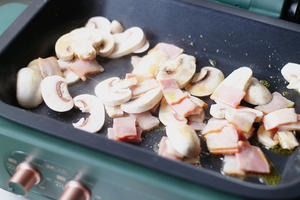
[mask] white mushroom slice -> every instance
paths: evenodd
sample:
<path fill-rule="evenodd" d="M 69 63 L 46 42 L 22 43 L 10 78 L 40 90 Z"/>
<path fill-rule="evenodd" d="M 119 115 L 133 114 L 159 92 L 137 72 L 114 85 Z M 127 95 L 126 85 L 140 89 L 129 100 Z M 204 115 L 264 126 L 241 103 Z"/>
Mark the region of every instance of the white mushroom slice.
<path fill-rule="evenodd" d="M 270 91 L 262 84 L 255 78 L 253 77 L 247 91 L 246 90 L 246 94 L 244 98 L 245 101 L 253 105 L 261 105 L 268 104 L 272 99 L 272 95 Z"/>
<path fill-rule="evenodd" d="M 130 100 L 132 96 L 132 93 L 130 89 L 128 88 L 123 88 L 115 87 L 114 85 L 118 83 L 120 80 L 121 79 L 117 77 L 113 77 L 100 82 L 95 88 L 95 93 L 97 97 L 101 100 L 101 102 L 107 105 L 112 106 L 120 105 Z"/>
<path fill-rule="evenodd" d="M 138 62 L 135 62 L 133 66 L 134 66 L 134 68 L 132 72 L 133 74 L 144 75 L 151 75 L 156 76 L 159 71 L 159 65 L 160 65 L 168 59 L 168 57 L 164 52 L 160 51 L 155 51 L 145 56 L 138 60 Z"/>
<path fill-rule="evenodd" d="M 215 104 L 211 105 L 210 109 L 210 113 L 214 118 L 221 119 L 225 118 L 225 113 L 228 108 L 227 106 L 223 106 L 222 104 Z"/>
<path fill-rule="evenodd" d="M 289 82 L 289 85 L 286 87 L 289 89 L 295 89 L 299 91 L 300 93 L 300 64 L 292 63 L 288 63 L 281 69 L 281 73 L 285 79 L 285 80 Z"/>
<path fill-rule="evenodd" d="M 57 41 L 55 45 L 55 49 L 57 57 L 63 60 L 68 61 L 72 60 L 75 56 L 77 56 L 81 59 L 86 60 L 90 60 L 95 59 L 96 55 L 96 48 L 97 48 L 101 45 L 103 41 L 101 32 L 95 29 L 85 28 L 80 28 L 72 31 L 60 37 Z"/>
<path fill-rule="evenodd" d="M 25 108 L 33 108 L 37 107 L 41 102 L 42 104 L 42 98 L 40 89 L 40 85 L 42 78 L 39 71 L 31 68 L 23 68 L 18 71 L 17 76 L 16 95 L 19 105 Z"/>
<path fill-rule="evenodd" d="M 142 29 L 138 27 L 134 27 L 127 29 L 125 32 L 112 35 L 114 36 L 115 44 L 115 48 L 112 54 L 109 55 L 109 58 L 118 58 L 131 53 L 140 48 L 145 44 L 146 39 L 144 33 Z"/>
<path fill-rule="evenodd" d="M 184 123 L 174 123 L 172 124 L 168 124 L 166 127 L 166 133 L 172 146 L 180 155 L 187 157 L 195 157 L 199 155 L 201 151 L 200 142 L 200 141 L 195 131 L 188 125 Z"/>
<path fill-rule="evenodd" d="M 276 146 L 279 142 L 277 137 L 275 137 L 275 133 L 277 132 L 273 131 L 269 131 L 265 130 L 264 126 L 262 125 L 258 128 L 257 135 L 258 141 L 266 147 L 268 148 L 272 148 Z"/>
<path fill-rule="evenodd" d="M 69 70 L 65 70 L 63 73 L 63 75 L 65 79 L 65 80 L 69 86 L 70 85 L 73 84 L 79 81 L 80 79 L 80 77 L 76 74 L 73 72 Z"/>
<path fill-rule="evenodd" d="M 49 76 L 42 80 L 41 85 L 41 91 L 43 99 L 47 106 L 51 109 L 58 112 L 64 112 L 68 111 L 72 109 L 74 104 L 72 98 L 69 93 L 67 86 L 67 84 L 64 79 L 60 76 L 56 75 L 52 76 Z"/>
<path fill-rule="evenodd" d="M 98 50 L 97 53 L 98 55 L 103 57 L 107 57 L 108 56 L 114 51 L 115 43 L 113 36 L 110 34 L 102 34 L 103 40 L 102 44 L 96 49 Z"/>
<path fill-rule="evenodd" d="M 146 41 L 144 45 L 140 48 L 134 51 L 133 53 L 137 53 L 136 54 L 145 52 L 146 51 L 147 51 L 150 46 L 150 45 L 149 41 Z"/>
<path fill-rule="evenodd" d="M 278 131 L 277 134 L 280 146 L 284 149 L 292 150 L 293 149 L 300 145 L 299 144 L 295 136 L 292 132 L 288 131 Z"/>
<path fill-rule="evenodd" d="M 224 75 L 219 69 L 212 67 L 202 67 L 200 73 L 196 73 L 190 84 L 186 87 L 186 90 L 190 92 L 192 95 L 201 97 L 203 96 L 207 96 L 212 94 L 220 83 L 224 80 Z"/>
<path fill-rule="evenodd" d="M 237 69 L 236 69 L 221 82 L 213 93 L 210 97 L 211 99 L 221 103 L 223 103 L 234 108 L 238 106 L 245 95 L 246 94 L 245 92 L 249 85 L 251 81 L 252 75 L 252 71 L 250 68 L 246 67 L 241 67 Z"/>
<path fill-rule="evenodd" d="M 161 103 L 159 111 L 159 118 L 160 122 L 166 126 L 169 124 L 172 124 L 176 122 L 180 122 L 187 123 L 187 119 L 177 114 L 176 113 L 166 101 L 164 97 L 161 101 Z"/>
<path fill-rule="evenodd" d="M 174 78 L 179 86 L 181 88 L 185 87 L 192 78 L 196 70 L 196 60 L 194 56 L 192 56 L 185 54 L 181 54 L 173 60 L 166 62 L 162 65 L 160 67 L 160 71 L 157 76 L 157 79 L 160 80 L 165 79 Z"/>
<path fill-rule="evenodd" d="M 77 122 L 72 124 L 74 127 L 85 131 L 93 133 L 97 132 L 103 127 L 105 120 L 105 114 L 104 107 L 102 103 L 96 96 L 87 94 L 77 95 L 74 99 L 73 98 L 75 106 L 81 110 L 81 111 L 86 113 L 90 113 L 90 115 L 87 119 L 82 118 Z"/>
<path fill-rule="evenodd" d="M 97 29 L 101 31 L 106 33 L 110 33 L 111 31 L 111 22 L 106 18 L 101 16 L 98 16 L 90 18 L 85 26 L 85 27 L 90 28 Z"/>
<path fill-rule="evenodd" d="M 110 25 L 110 30 L 111 34 L 114 34 L 123 32 L 124 29 L 120 22 L 116 20 L 113 20 Z"/>
<path fill-rule="evenodd" d="M 124 112 L 121 109 L 119 105 L 118 106 L 114 106 L 104 105 L 105 107 L 106 113 L 107 113 L 109 117 L 113 118 L 120 117 L 124 116 Z"/>
<path fill-rule="evenodd" d="M 151 90 L 150 90 L 141 95 L 134 99 L 128 102 L 121 105 L 121 109 L 126 112 L 129 113 L 141 113 L 149 110 L 155 106 L 161 99 L 163 95 L 160 88 L 156 88 Z"/>

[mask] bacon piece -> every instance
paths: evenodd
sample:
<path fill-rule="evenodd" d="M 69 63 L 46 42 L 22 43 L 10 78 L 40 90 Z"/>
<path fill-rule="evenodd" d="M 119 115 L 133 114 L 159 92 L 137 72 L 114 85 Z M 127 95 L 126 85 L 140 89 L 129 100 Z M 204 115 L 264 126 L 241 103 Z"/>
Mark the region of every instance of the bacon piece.
<path fill-rule="evenodd" d="M 257 135 L 258 141 L 266 147 L 268 148 L 272 148 L 276 146 L 277 145 L 279 141 L 278 142 L 278 137 L 275 137 L 275 134 L 276 132 L 272 130 L 269 131 L 265 130 L 263 125 L 261 125 L 258 130 L 257 133 Z"/>
<path fill-rule="evenodd" d="M 176 79 L 171 78 L 173 79 L 165 79 L 159 80 L 160 85 L 163 92 L 165 98 L 169 105 L 172 105 L 177 104 L 184 100 L 184 99 L 188 97 L 186 93 L 185 93 L 179 88 L 177 83 L 176 80 Z"/>
<path fill-rule="evenodd" d="M 213 154 L 230 154 L 235 153 L 239 151 L 238 140 L 239 142 L 239 135 L 235 127 L 231 125 L 227 125 L 219 132 L 210 133 L 205 135 L 206 143 L 209 151 Z"/>
<path fill-rule="evenodd" d="M 57 75 L 61 76 L 62 74 L 62 73 L 58 64 L 58 62 L 56 58 L 54 57 L 49 57 L 44 59 L 42 58 L 38 58 L 37 60 L 39 68 L 39 69 L 41 73 L 42 78 L 44 78 L 48 76 Z"/>
<path fill-rule="evenodd" d="M 278 129 L 280 131 L 300 131 L 300 116 L 298 113 L 297 118 L 297 122 L 295 123 L 293 123 L 286 125 L 279 126 Z"/>
<path fill-rule="evenodd" d="M 197 108 L 198 110 L 198 106 L 189 99 L 191 98 L 186 98 L 184 99 L 179 103 L 172 105 L 171 106 L 171 107 L 177 114 L 181 116 L 186 117 L 192 113 L 194 113 Z"/>
<path fill-rule="evenodd" d="M 239 144 L 241 151 L 235 154 L 239 163 L 241 170 L 245 171 L 246 172 L 250 172 L 264 174 L 269 174 L 270 172 L 270 166 L 265 156 L 259 147 L 253 146 L 244 142 L 240 141 Z"/>
<path fill-rule="evenodd" d="M 134 142 L 135 141 L 139 141 L 138 132 L 136 126 L 136 119 L 132 117 L 128 116 L 130 117 L 126 117 L 114 118 L 113 121 L 113 127 L 114 135 L 117 140 L 124 141 L 130 141 Z"/>
<path fill-rule="evenodd" d="M 255 129 L 256 128 L 252 127 L 249 132 L 240 134 L 244 137 L 245 140 L 249 140 L 255 133 Z"/>
<path fill-rule="evenodd" d="M 272 112 L 264 116 L 263 123 L 264 121 L 264 126 L 266 130 L 270 130 L 278 127 L 282 125 L 293 123 L 297 122 L 297 115 L 294 108 L 284 108 Z"/>
<path fill-rule="evenodd" d="M 229 123 L 233 124 L 240 132 L 244 133 L 248 133 L 251 129 L 256 117 L 256 114 L 252 113 L 253 112 L 235 110 L 231 109 L 233 110 L 227 110 L 225 113 L 225 119 L 227 119 Z"/>
<path fill-rule="evenodd" d="M 278 131 L 277 134 L 280 146 L 284 149 L 292 150 L 293 149 L 300 145 L 299 144 L 295 136 L 292 132 L 288 131 Z"/>
<path fill-rule="evenodd" d="M 152 53 L 156 51 L 161 51 L 165 53 L 168 57 L 168 59 L 173 59 L 177 57 L 181 54 L 183 53 L 183 49 L 180 48 L 172 44 L 164 43 L 158 43 L 153 49 L 149 50 L 148 54 Z"/>
<path fill-rule="evenodd" d="M 219 132 L 228 124 L 227 120 L 221 119 L 212 118 L 210 119 L 209 119 L 207 124 L 204 128 L 202 132 L 202 135 L 207 135 L 205 134 Z"/>
<path fill-rule="evenodd" d="M 216 100 L 214 101 L 219 102 L 227 105 L 231 107 L 236 108 L 240 103 L 246 94 L 242 89 L 236 88 L 231 86 L 227 86 L 223 84 L 220 84 L 219 86 L 211 96 L 211 99 Z"/>
<path fill-rule="evenodd" d="M 232 175 L 245 176 L 245 172 L 242 170 L 241 169 L 238 161 L 235 155 L 225 155 L 224 157 L 223 164 L 224 162 L 222 170 L 223 172 L 224 173 L 228 175 Z"/>
<path fill-rule="evenodd" d="M 77 58 L 75 60 L 68 62 L 68 67 L 66 68 L 70 70 L 73 72 L 78 76 L 80 77 L 82 81 L 86 81 L 86 75 L 88 74 L 92 74 L 99 73 L 104 71 L 104 68 L 95 60 L 97 59 L 91 60 L 82 60 Z"/>
<path fill-rule="evenodd" d="M 160 122 L 157 117 L 152 116 L 150 112 L 148 111 L 145 112 L 137 114 L 131 114 L 129 115 L 135 118 L 136 118 L 137 124 L 142 130 L 143 131 L 149 131 L 159 126 Z"/>
<path fill-rule="evenodd" d="M 183 160 L 183 157 L 179 154 L 178 153 L 172 146 L 169 141 L 167 136 L 163 136 L 160 141 L 159 146 L 158 155 L 159 155 L 166 158 L 175 160 L 179 160 L 179 161 Z"/>
<path fill-rule="evenodd" d="M 178 123 L 187 123 L 187 119 L 182 116 L 178 115 L 171 107 L 166 101 L 164 97 L 161 101 L 161 103 L 159 111 L 159 118 L 162 124 L 163 123 L 166 127 L 169 123 L 173 124 L 172 123 L 180 122 Z"/>
<path fill-rule="evenodd" d="M 293 107 L 294 106 L 294 102 L 291 101 L 284 97 L 279 93 L 278 92 L 274 92 L 273 94 L 272 92 L 272 99 L 270 103 L 264 105 L 258 106 L 255 107 L 256 110 L 259 110 L 266 114 L 267 114 L 280 109 Z"/>
<path fill-rule="evenodd" d="M 192 115 L 188 116 L 188 125 L 196 131 L 200 131 L 203 130 L 206 125 L 203 121 L 204 121 L 205 117 L 205 113 L 203 112 L 200 114 L 196 115 Z"/>

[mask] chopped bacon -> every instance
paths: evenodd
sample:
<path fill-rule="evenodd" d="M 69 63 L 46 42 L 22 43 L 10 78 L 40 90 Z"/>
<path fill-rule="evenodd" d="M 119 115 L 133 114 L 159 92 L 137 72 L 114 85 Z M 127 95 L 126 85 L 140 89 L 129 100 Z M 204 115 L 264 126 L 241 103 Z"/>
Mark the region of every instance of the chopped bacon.
<path fill-rule="evenodd" d="M 192 113 L 197 109 L 198 109 L 198 108 L 195 103 L 194 103 L 189 99 L 191 98 L 186 98 L 184 99 L 179 103 L 172 105 L 171 106 L 174 111 L 179 115 L 185 117 L 186 117 Z"/>
<path fill-rule="evenodd" d="M 255 107 L 256 110 L 259 110 L 266 114 L 267 114 L 280 109 L 293 107 L 294 106 L 294 102 L 291 101 L 284 97 L 279 93 L 277 92 L 276 92 L 272 93 L 272 95 L 273 97 L 270 103 L 264 105 L 258 106 Z"/>
<path fill-rule="evenodd" d="M 233 124 L 240 132 L 244 133 L 248 133 L 251 129 L 256 117 L 256 114 L 252 112 L 235 110 L 231 109 L 232 110 L 227 110 L 225 113 L 225 119 L 227 119 L 229 123 Z"/>
<path fill-rule="evenodd" d="M 170 78 L 172 79 L 165 79 L 159 80 L 160 85 L 163 92 L 165 98 L 169 105 L 177 104 L 184 100 L 184 99 L 188 97 L 186 93 L 185 93 L 181 90 L 180 89 L 177 84 L 176 79 Z"/>
<path fill-rule="evenodd" d="M 163 52 L 167 55 L 169 59 L 173 59 L 177 57 L 181 54 L 183 53 L 183 49 L 180 48 L 172 44 L 164 43 L 158 43 L 153 49 L 149 50 L 148 54 L 152 53 L 156 51 L 160 51 Z"/>
<path fill-rule="evenodd" d="M 131 114 L 129 115 L 135 118 L 136 118 L 137 124 L 142 130 L 143 131 L 149 131 L 159 126 L 160 122 L 158 118 L 151 115 L 152 114 L 148 111 L 145 112 L 137 114 Z"/>
<path fill-rule="evenodd" d="M 210 98 L 216 101 L 227 105 L 231 107 L 235 108 L 239 105 L 241 101 L 244 97 L 246 93 L 241 89 L 236 88 L 231 86 L 227 86 L 223 84 L 220 84 L 211 96 Z"/>
<path fill-rule="evenodd" d="M 255 128 L 253 127 L 252 127 L 249 132 L 245 133 L 242 133 L 242 135 L 244 138 L 244 139 L 248 140 L 253 136 L 255 132 Z"/>
<path fill-rule="evenodd" d="M 168 140 L 168 138 L 167 136 L 163 136 L 161 139 L 160 144 L 159 142 L 159 146 L 158 155 L 159 155 L 163 157 L 175 160 L 179 160 L 179 161 L 183 159 L 183 157 L 179 154 L 178 153 L 172 146 Z"/>
<path fill-rule="evenodd" d="M 234 155 L 225 155 L 223 160 L 224 164 L 222 170 L 225 174 L 230 175 L 232 175 L 245 176 L 245 172 L 242 170 L 241 169 L 238 161 L 236 156 Z"/>
<path fill-rule="evenodd" d="M 75 73 L 76 75 L 80 77 L 82 81 L 86 81 L 86 75 L 88 74 L 92 74 L 99 73 L 104 71 L 104 68 L 95 60 L 97 59 L 91 60 L 82 60 L 77 58 L 74 61 L 68 62 L 68 69 Z"/>
<path fill-rule="evenodd" d="M 270 130 L 278 127 L 282 125 L 284 125 L 297 122 L 297 115 L 294 108 L 284 108 L 272 112 L 264 116 L 263 123 L 264 121 L 264 126 L 266 130 Z"/>
<path fill-rule="evenodd" d="M 213 154 L 230 154 L 235 153 L 239 151 L 238 140 L 239 142 L 239 134 L 235 127 L 231 125 L 227 125 L 219 132 L 210 133 L 205 135 L 206 143 L 209 151 Z"/>
<path fill-rule="evenodd" d="M 209 119 L 207 123 L 202 132 L 202 135 L 205 135 L 209 133 L 219 132 L 228 124 L 227 120 L 221 119 L 212 118 L 210 119 Z"/>
<path fill-rule="evenodd" d="M 298 122 L 289 124 L 280 126 L 278 128 L 279 131 L 300 131 L 300 116 L 298 113 L 297 117 L 297 121 Z"/>
<path fill-rule="evenodd" d="M 188 125 L 196 131 L 200 131 L 203 130 L 206 125 L 203 121 L 204 121 L 205 117 L 205 113 L 203 112 L 200 114 L 196 115 L 192 115 L 188 116 Z"/>
<path fill-rule="evenodd" d="M 60 75 L 61 76 L 62 74 L 59 66 L 58 63 L 57 59 L 54 57 L 49 57 L 49 58 L 42 59 L 44 58 L 38 58 L 37 60 L 38 64 L 41 74 L 42 78 L 44 78 L 48 76 L 56 75 Z"/>
<path fill-rule="evenodd" d="M 277 134 L 280 146 L 284 149 L 292 150 L 293 149 L 300 145 L 299 144 L 294 134 L 290 131 L 278 131 Z"/>
<path fill-rule="evenodd" d="M 140 142 L 140 135 L 138 135 L 138 131 L 136 127 L 136 119 L 132 117 L 128 116 L 130 117 L 126 117 L 114 118 L 113 121 L 113 130 L 116 140 L 122 141 L 139 142 Z"/>
<path fill-rule="evenodd" d="M 239 144 L 241 151 L 235 154 L 239 163 L 241 170 L 245 171 L 246 172 L 250 172 L 264 174 L 269 174 L 270 172 L 270 166 L 265 156 L 259 147 L 253 146 L 244 142 L 240 141 Z"/>

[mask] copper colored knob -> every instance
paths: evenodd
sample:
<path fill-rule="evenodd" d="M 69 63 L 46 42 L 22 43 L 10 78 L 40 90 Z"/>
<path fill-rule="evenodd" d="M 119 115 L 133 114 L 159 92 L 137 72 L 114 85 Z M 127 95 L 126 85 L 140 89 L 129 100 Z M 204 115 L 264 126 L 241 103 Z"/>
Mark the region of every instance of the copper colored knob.
<path fill-rule="evenodd" d="M 85 188 L 82 184 L 76 181 L 72 180 L 66 184 L 65 189 L 61 196 L 60 195 L 59 200 L 89 200 L 91 195 L 90 194 L 89 190 Z"/>
<path fill-rule="evenodd" d="M 9 181 L 8 185 L 9 187 L 12 191 L 13 192 L 20 195 L 26 195 L 32 187 L 40 182 L 41 178 L 41 176 L 39 172 L 29 164 L 27 163 L 20 163 L 17 167 L 16 171 Z"/>

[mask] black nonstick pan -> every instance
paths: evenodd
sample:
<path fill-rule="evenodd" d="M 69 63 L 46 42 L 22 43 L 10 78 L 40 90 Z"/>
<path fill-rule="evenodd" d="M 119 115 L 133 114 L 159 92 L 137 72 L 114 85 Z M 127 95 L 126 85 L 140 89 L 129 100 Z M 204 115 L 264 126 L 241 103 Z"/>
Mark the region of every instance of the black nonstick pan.
<path fill-rule="evenodd" d="M 288 62 L 300 63 L 300 26 L 295 24 L 254 14 L 241 10 L 199 0 L 190 0 L 186 1 L 174 0 L 93 0 L 78 1 L 56 0 L 43 1 L 35 0 L 23 14 L 0 38 L 0 115 L 16 122 L 42 131 L 47 134 L 132 162 L 191 182 L 195 184 L 204 185 L 226 192 L 252 198 L 266 199 L 293 198 L 300 196 L 300 152 L 297 150 L 289 156 L 277 154 L 270 151 L 264 150 L 266 155 L 281 175 L 281 182 L 277 185 L 273 186 L 262 184 L 257 177 L 249 177 L 243 180 L 222 175 L 220 171 L 222 162 L 220 157 L 205 155 L 205 145 L 201 144 L 204 150 L 201 160 L 202 168 L 161 158 L 154 152 L 160 139 L 165 133 L 163 128 L 159 128 L 144 135 L 144 141 L 139 145 L 116 142 L 106 139 L 106 129 L 111 126 L 111 120 L 107 120 L 103 129 L 97 134 L 91 134 L 73 128 L 71 123 L 76 121 L 83 115 L 75 109 L 65 113 L 55 113 L 42 104 L 38 108 L 31 110 L 26 110 L 18 106 L 15 95 L 16 89 L 16 74 L 19 69 L 26 66 L 32 59 L 55 55 L 54 46 L 57 39 L 63 34 L 75 28 L 83 26 L 91 16 L 105 16 L 111 20 L 115 19 L 119 21 L 127 28 L 134 26 L 139 26 L 144 30 L 152 48 L 158 42 L 172 43 L 184 49 L 187 54 L 194 55 L 197 59 L 197 72 L 202 67 L 210 64 L 209 59 L 214 60 L 217 66 L 227 75 L 235 69 L 241 66 L 247 66 L 251 68 L 256 78 L 270 82 L 270 91 L 289 92 L 288 98 L 296 103 L 296 111 L 300 114 L 300 95 L 293 91 L 286 89 L 286 84 L 280 73 L 282 66 Z M 105 67 L 105 72 L 97 75 L 89 75 L 87 81 L 74 84 L 69 89 L 72 96 L 85 93 L 94 94 L 94 88 L 97 83 L 109 77 L 115 76 L 124 77 L 125 73 L 131 71 L 130 55 L 116 60 L 104 59 L 97 60 Z M 213 103 L 207 98 L 207 103 Z"/>

